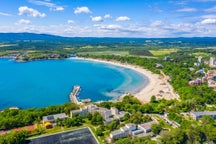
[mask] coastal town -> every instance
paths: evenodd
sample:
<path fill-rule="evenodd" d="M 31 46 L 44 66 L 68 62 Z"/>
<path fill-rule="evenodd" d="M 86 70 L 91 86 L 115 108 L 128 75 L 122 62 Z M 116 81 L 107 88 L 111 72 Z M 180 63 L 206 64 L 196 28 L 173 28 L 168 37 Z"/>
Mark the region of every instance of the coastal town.
<path fill-rule="evenodd" d="M 216 0 L 94 0 L 14 0 L 10 1 L 2 0 L 0 4 L 0 17 L 1 21 L 0 28 L 0 144 L 216 144 Z"/>
<path fill-rule="evenodd" d="M 41 127 L 48 130 L 53 129 L 56 127 L 59 127 L 59 122 L 69 119 L 72 119 L 78 116 L 78 115 L 85 119 L 90 115 L 99 114 L 101 117 L 102 123 L 105 127 L 114 122 L 119 121 L 118 128 L 109 132 L 109 134 L 105 139 L 101 139 L 101 134 L 97 132 L 98 126 L 89 128 L 89 126 L 84 124 L 84 126 L 91 130 L 92 135 L 96 135 L 97 138 L 95 138 L 96 143 L 112 143 L 120 139 L 129 137 L 132 138 L 149 137 L 154 140 L 160 138 L 159 132 L 163 129 L 158 127 L 163 122 L 166 126 L 166 128 L 170 128 L 175 129 L 181 126 L 179 123 L 173 120 L 169 119 L 169 113 L 159 114 L 149 113 L 145 113 L 140 116 L 149 117 L 145 122 L 137 123 L 128 123 L 123 120 L 127 115 L 131 116 L 132 114 L 126 111 L 120 111 L 115 107 L 111 107 L 110 109 L 98 106 L 98 104 L 91 104 L 93 103 L 84 104 L 79 103 L 81 108 L 75 110 L 71 110 L 69 116 L 65 113 L 60 113 L 44 116 L 43 115 L 42 120 L 39 125 L 31 126 L 27 126 L 27 128 L 16 128 L 16 131 L 26 130 L 29 131 L 34 131 L 37 127 Z M 203 111 L 205 112 L 198 111 L 195 112 L 180 113 L 184 119 L 188 119 L 198 121 L 204 116 L 208 116 L 216 120 L 216 111 Z M 33 142 L 36 141 L 40 141 L 41 137 L 35 138 L 29 140 Z M 10 131 L 1 131 L 1 135 L 3 134 L 10 133 Z M 68 130 L 61 129 L 62 134 Z M 76 127 L 75 130 L 80 131 Z M 47 136 L 45 135 L 43 139 Z"/>
<path fill-rule="evenodd" d="M 82 141 L 91 141 L 92 144 L 103 143 L 122 143 L 122 141 L 150 141 L 154 143 L 165 143 L 170 133 L 176 137 L 175 132 L 178 131 L 187 136 L 187 141 L 190 141 L 187 131 L 195 129 L 206 136 L 210 141 L 214 141 L 214 135 L 208 135 L 202 128 L 202 123 L 206 124 L 204 128 L 209 127 L 210 133 L 214 133 L 215 128 L 214 123 L 216 119 L 216 110 L 213 102 L 214 98 L 210 95 L 210 99 L 206 99 L 207 103 L 197 103 L 200 98 L 196 100 L 194 95 L 191 99 L 182 101 L 182 94 L 179 89 L 176 93 L 176 88 L 173 84 L 176 74 L 174 70 L 174 74 L 170 73 L 170 69 L 165 69 L 170 63 L 171 66 L 177 63 L 175 59 L 179 57 L 166 55 L 160 62 L 155 62 L 151 68 L 159 73 L 155 73 L 146 69 L 137 64 L 119 61 L 115 59 L 109 61 L 100 57 L 73 57 L 72 60 L 89 61 L 113 65 L 130 69 L 139 73 L 148 78 L 148 84 L 143 86 L 141 90 L 135 93 L 126 93 L 116 99 L 106 101 L 92 102 L 90 98 L 81 99 L 82 85 L 75 85 L 71 87 L 71 91 L 68 95 L 68 100 L 70 103 L 57 107 L 50 107 L 39 109 L 20 110 L 18 107 L 13 107 L 1 111 L 0 116 L 6 116 L 10 123 L 6 121 L 1 121 L 0 125 L 1 127 L 0 136 L 17 134 L 21 133 L 28 137 L 28 143 L 39 143 L 42 141 L 50 142 L 59 140 L 59 137 L 64 137 L 66 142 L 71 138 L 79 138 L 79 133 L 86 133 L 87 137 L 82 137 Z M 179 67 L 191 74 L 189 78 L 187 75 L 184 85 L 187 89 L 196 89 L 197 91 L 204 86 L 210 89 L 205 89 L 210 93 L 215 87 L 216 65 L 216 61 L 214 57 L 204 58 L 201 56 L 191 58 L 191 63 L 182 62 Z M 14 116 L 22 119 L 23 115 L 27 116 L 24 120 L 29 122 L 19 124 L 20 119 L 17 123 L 11 122 Z M 108 59 L 117 58 L 119 56 L 113 56 Z M 180 139 L 184 144 L 185 139 Z M 209 95 L 205 93 L 204 97 Z M 66 136 L 70 133 L 70 137 Z M 189 127 L 186 123 L 190 124 Z"/>
<path fill-rule="evenodd" d="M 132 122 L 127 120 L 127 118 L 133 117 L 135 113 L 125 110 L 120 110 L 114 106 L 107 108 L 103 106 L 103 102 L 98 102 L 94 103 L 89 99 L 80 100 L 79 95 L 81 92 L 81 86 L 75 85 L 77 86 L 73 86 L 71 93 L 69 95 L 70 102 L 76 104 L 78 109 L 70 110 L 69 114 L 63 113 L 59 113 L 48 115 L 44 115 L 39 123 L 35 125 L 30 125 L 23 128 L 16 128 L 15 131 L 19 131 L 26 130 L 31 132 L 37 129 L 42 129 L 47 130 L 54 129 L 60 126 L 61 127 L 60 131 L 62 134 L 69 131 L 63 127 L 65 121 L 69 121 L 69 119 L 76 119 L 80 115 L 80 119 L 91 120 L 91 126 L 87 123 L 82 124 L 83 128 L 79 129 L 76 128 L 69 132 L 73 133 L 73 131 L 81 131 L 83 130 L 88 131 L 93 138 L 92 139 L 93 143 L 112 143 L 116 142 L 121 139 L 130 138 L 134 139 L 138 138 L 147 137 L 151 140 L 156 141 L 161 138 L 161 133 L 165 132 L 170 129 L 176 129 L 182 126 L 181 125 L 178 120 L 171 118 L 171 114 L 167 112 L 161 113 L 142 113 L 138 114 L 145 119 Z M 145 87 L 142 91 L 132 96 L 132 94 L 126 94 L 119 99 L 109 103 L 116 103 L 127 100 L 137 103 L 137 99 L 142 100 L 142 103 L 155 103 L 164 99 L 171 100 L 179 100 L 179 96 L 175 93 L 173 89 L 169 84 L 170 79 L 164 74 L 160 76 L 156 74 L 157 79 L 164 84 L 159 83 L 164 87 L 158 87 L 155 92 L 155 88 L 151 87 L 155 85 L 155 80 L 153 74 L 136 66 L 122 64 L 117 62 L 110 62 L 99 60 L 88 59 L 88 60 L 97 61 L 105 63 L 113 64 L 133 69 L 148 76 L 150 79 L 150 84 Z M 200 122 L 203 120 L 203 117 L 208 116 L 214 120 L 216 120 L 216 111 L 191 111 L 189 112 L 184 112 L 180 113 L 182 119 Z M 189 82 L 190 86 L 196 85 L 200 85 L 205 82 L 207 82 L 209 87 L 215 87 L 210 85 L 209 86 L 209 81 L 213 81 L 215 76 L 214 70 L 209 70 L 206 74 L 203 69 L 195 72 L 196 73 L 200 73 L 204 75 L 198 83 L 194 80 Z M 39 137 L 28 139 L 32 142 L 46 140 L 46 134 L 43 138 Z M 102 118 L 99 118 L 99 126 L 92 121 L 92 120 L 95 115 Z M 143 94 L 143 92 L 153 95 L 149 98 L 147 94 L 144 100 L 140 98 L 140 94 Z M 2 135 L 11 133 L 11 130 L 4 131 L 0 131 L 1 136 Z M 211 63 L 213 58 L 210 58 L 210 63 L 205 62 L 205 64 L 209 64 L 211 67 L 215 67 Z M 198 56 L 198 64 L 202 62 L 202 58 Z M 108 131 L 101 129 L 101 126 L 105 127 L 106 127 L 110 130 Z M 114 123 L 115 127 L 110 129 L 109 128 Z M 11 108 L 11 110 L 18 110 L 18 108 Z M 164 96 L 168 94 L 168 97 Z"/>

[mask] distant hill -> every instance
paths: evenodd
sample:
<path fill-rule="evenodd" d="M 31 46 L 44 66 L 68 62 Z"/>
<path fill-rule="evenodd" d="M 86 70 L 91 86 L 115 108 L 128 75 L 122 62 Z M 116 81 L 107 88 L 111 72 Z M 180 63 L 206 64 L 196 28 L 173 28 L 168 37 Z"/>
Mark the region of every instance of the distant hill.
<path fill-rule="evenodd" d="M 28 33 L 0 33 L 0 41 L 10 41 L 25 40 L 60 40 L 67 39 L 67 38 L 59 36 L 50 35 L 46 34 L 42 34 Z"/>
<path fill-rule="evenodd" d="M 87 45 L 98 46 L 98 45 L 103 46 L 113 47 L 130 46 L 140 46 L 149 47 L 154 48 L 152 47 L 172 48 L 174 47 L 179 48 L 177 47 L 186 48 L 190 48 L 203 47 L 216 46 L 216 37 L 205 37 L 183 38 L 110 38 L 106 37 L 102 38 L 90 37 L 64 37 L 53 35 L 46 34 L 24 33 L 0 33 L 0 42 L 11 42 L 13 43 L 22 42 L 26 43 L 38 41 L 46 41 L 46 43 L 50 43 L 60 45 L 64 44 L 73 45 L 78 47 Z"/>

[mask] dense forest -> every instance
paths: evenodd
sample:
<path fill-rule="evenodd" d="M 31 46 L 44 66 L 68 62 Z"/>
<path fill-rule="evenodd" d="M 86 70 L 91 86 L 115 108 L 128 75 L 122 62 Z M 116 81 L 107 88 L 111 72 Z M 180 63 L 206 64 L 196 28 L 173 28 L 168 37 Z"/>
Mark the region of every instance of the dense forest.
<path fill-rule="evenodd" d="M 31 125 L 37 122 L 40 122 L 42 118 L 42 116 L 51 115 L 49 114 L 64 113 L 69 114 L 71 110 L 80 108 L 78 106 L 73 103 L 65 103 L 67 104 L 53 106 L 49 106 L 45 108 L 41 108 L 37 109 L 32 108 L 23 110 L 11 109 L 6 109 L 1 112 L 0 113 L 0 130 L 4 130 L 11 129 L 18 127 L 22 127 L 24 126 Z"/>

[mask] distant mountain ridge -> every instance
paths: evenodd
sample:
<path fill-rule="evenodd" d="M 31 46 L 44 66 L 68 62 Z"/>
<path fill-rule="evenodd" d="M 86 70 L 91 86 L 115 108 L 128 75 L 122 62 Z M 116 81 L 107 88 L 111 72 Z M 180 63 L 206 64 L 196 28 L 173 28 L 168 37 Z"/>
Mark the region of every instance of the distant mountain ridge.
<path fill-rule="evenodd" d="M 62 44 L 76 44 L 80 46 L 81 45 L 96 45 L 111 46 L 109 45 L 116 46 L 122 45 L 133 46 L 145 46 L 147 45 L 153 47 L 156 45 L 162 47 L 193 47 L 191 48 L 198 47 L 209 47 L 216 46 L 216 37 L 194 37 L 188 38 L 184 37 L 174 38 L 125 38 L 117 37 L 119 38 L 109 37 L 66 37 L 54 35 L 46 34 L 26 33 L 0 33 L 0 42 L 9 42 L 16 43 L 17 41 L 22 42 L 31 42 L 39 40 L 40 41 L 45 42 L 43 41 L 54 43 L 59 45 Z"/>
<path fill-rule="evenodd" d="M 45 34 L 27 33 L 0 33 L 0 41 L 9 41 L 24 40 L 62 40 L 67 38 L 65 37 L 57 36 L 53 35 Z"/>
<path fill-rule="evenodd" d="M 66 39 L 66 40 L 77 39 L 147 39 L 145 40 L 149 39 L 152 40 L 156 39 L 161 40 L 161 39 L 166 40 L 177 39 L 175 40 L 182 39 L 207 39 L 216 40 L 216 37 L 186 37 L 168 38 L 132 38 L 116 37 L 118 38 L 110 37 L 66 37 L 55 35 L 47 34 L 43 34 L 29 33 L 23 32 L 25 33 L 0 33 L 0 39 L 1 41 L 10 40 L 8 41 L 15 40 L 50 40 L 57 39 L 61 40 Z"/>

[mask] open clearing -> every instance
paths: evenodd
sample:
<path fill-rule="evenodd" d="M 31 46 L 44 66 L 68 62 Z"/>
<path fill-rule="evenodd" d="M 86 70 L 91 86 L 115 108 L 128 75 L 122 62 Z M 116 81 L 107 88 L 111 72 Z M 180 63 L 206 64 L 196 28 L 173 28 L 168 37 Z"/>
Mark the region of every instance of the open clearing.
<path fill-rule="evenodd" d="M 177 49 L 162 49 L 158 50 L 148 50 L 155 56 L 157 56 L 168 55 L 173 52 L 177 52 Z"/>
<path fill-rule="evenodd" d="M 208 57 L 209 57 L 213 54 L 201 52 L 197 52 L 195 53 L 190 54 L 197 57 L 199 56 Z"/>
<path fill-rule="evenodd" d="M 84 55 L 88 55 L 86 54 L 93 55 L 121 55 L 122 56 L 129 55 L 129 52 L 127 51 L 100 51 L 96 52 L 81 52 L 77 54 Z"/>

